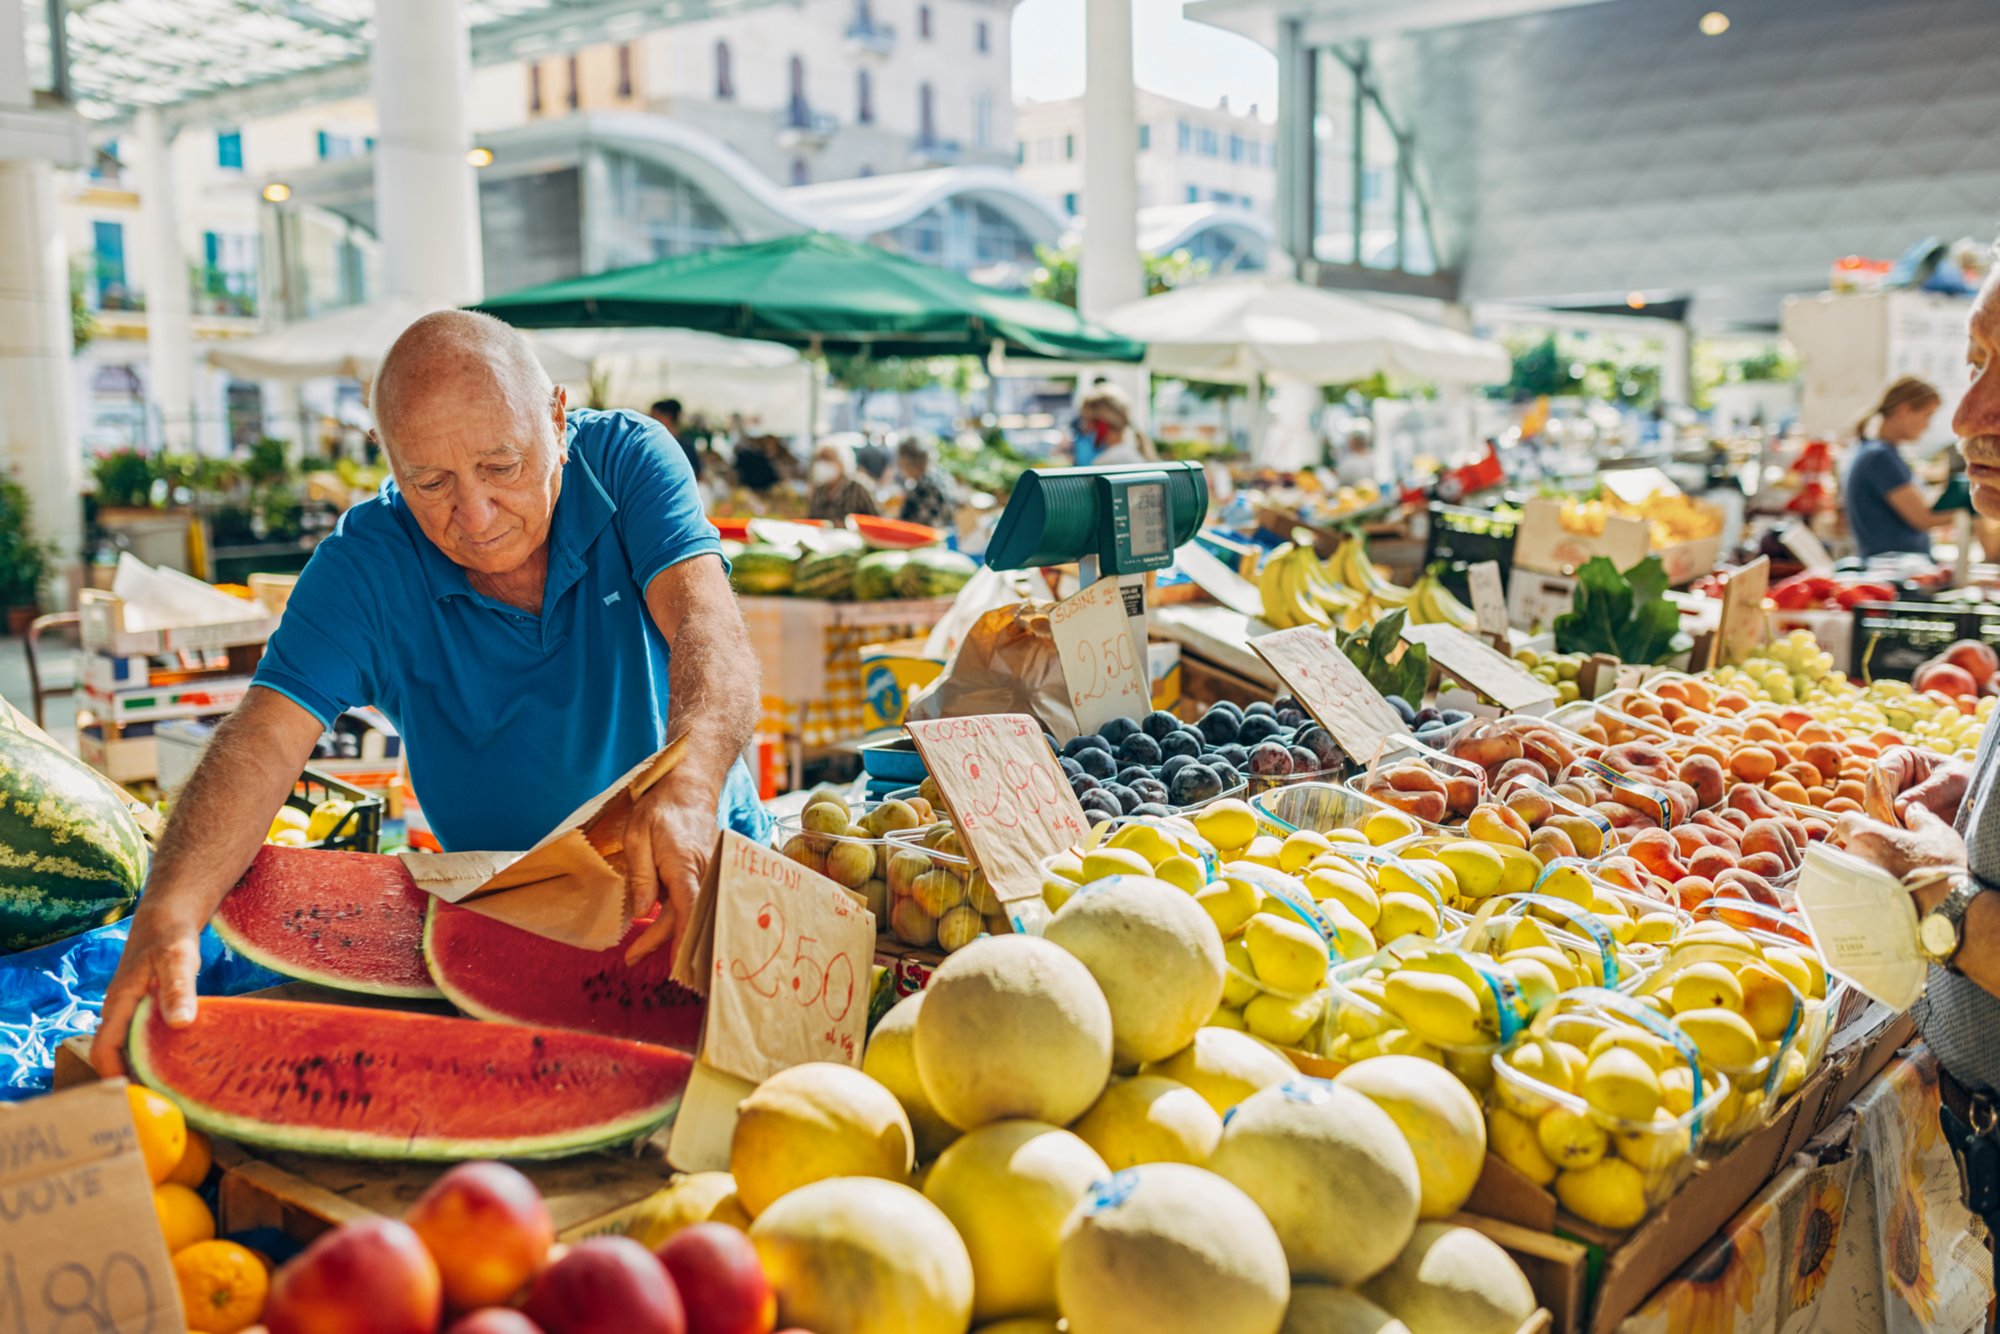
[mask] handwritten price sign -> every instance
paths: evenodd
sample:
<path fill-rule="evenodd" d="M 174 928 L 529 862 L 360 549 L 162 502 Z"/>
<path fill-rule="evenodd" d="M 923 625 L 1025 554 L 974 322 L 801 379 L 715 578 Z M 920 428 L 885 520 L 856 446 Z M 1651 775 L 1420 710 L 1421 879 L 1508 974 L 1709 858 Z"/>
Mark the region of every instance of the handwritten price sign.
<path fill-rule="evenodd" d="M 1312 625 L 1263 635 L 1250 640 L 1250 647 L 1264 658 L 1308 713 L 1331 733 L 1343 751 L 1356 762 L 1369 763 L 1388 740 L 1411 735 L 1398 714 L 1355 665 L 1341 652 L 1330 633 Z"/>
<path fill-rule="evenodd" d="M 1406 642 L 1424 645 L 1434 666 L 1507 711 L 1517 711 L 1552 702 L 1557 696 L 1555 689 L 1529 674 L 1518 662 L 1465 631 L 1445 624 L 1405 625 L 1401 636 Z"/>
<path fill-rule="evenodd" d="M 733 832 L 725 832 L 719 849 L 714 906 L 714 942 L 708 980 L 709 1011 L 702 1060 L 727 1073 L 755 1082 L 795 1065 L 817 1060 L 859 1065 L 865 1029 L 876 926 L 872 914 L 837 883 Z"/>
<path fill-rule="evenodd" d="M 1508 613 L 1499 565 L 1494 561 L 1483 561 L 1468 566 L 1469 590 L 1480 634 L 1505 642 L 1508 635 Z"/>
<path fill-rule="evenodd" d="M 1753 654 L 1766 638 L 1767 619 L 1763 604 L 1768 589 L 1770 564 L 1769 557 L 1761 557 L 1724 577 L 1719 622 L 1714 642 L 1716 661 L 1734 664 Z"/>
<path fill-rule="evenodd" d="M 1143 656 L 1136 646 L 1117 579 L 1103 578 L 1052 608 L 1049 621 L 1080 732 L 1095 732 L 1106 720 L 1117 717 L 1142 718 L 1151 708 L 1151 695 Z"/>
<path fill-rule="evenodd" d="M 907 726 L 973 858 L 984 871 L 998 899 L 1010 903 L 1040 894 L 1039 861 L 1078 844 L 1088 834 L 1088 823 L 1038 723 L 1026 714 L 996 714 L 911 722 Z"/>
<path fill-rule="evenodd" d="M 0 1334 L 68 1334 L 179 1334 L 186 1329 L 170 1260 L 150 1204 L 151 1194 L 123 1081 L 107 1081 L 0 1108 L 0 1196 L 10 1203 L 0 1211 Z"/>

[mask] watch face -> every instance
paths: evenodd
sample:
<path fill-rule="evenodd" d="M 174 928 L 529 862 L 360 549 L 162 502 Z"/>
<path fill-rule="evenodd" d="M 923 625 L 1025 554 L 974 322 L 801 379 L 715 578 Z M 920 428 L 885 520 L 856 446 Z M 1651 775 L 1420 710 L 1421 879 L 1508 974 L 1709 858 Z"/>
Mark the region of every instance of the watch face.
<path fill-rule="evenodd" d="M 1958 943 L 1958 931 L 1954 923 L 1939 913 L 1933 912 L 1926 915 L 1919 923 L 1919 939 L 1921 947 L 1928 956 L 1936 960 L 1946 959 L 1954 953 Z"/>

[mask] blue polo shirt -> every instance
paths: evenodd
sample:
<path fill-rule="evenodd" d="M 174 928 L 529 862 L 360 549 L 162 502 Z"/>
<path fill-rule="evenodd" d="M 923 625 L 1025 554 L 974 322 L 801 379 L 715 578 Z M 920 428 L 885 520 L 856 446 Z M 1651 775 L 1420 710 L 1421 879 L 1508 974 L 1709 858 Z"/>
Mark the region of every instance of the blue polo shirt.
<path fill-rule="evenodd" d="M 530 615 L 472 590 L 466 572 L 426 538 L 391 478 L 377 497 L 351 508 L 312 556 L 267 647 L 254 683 L 281 692 L 328 725 L 345 709 L 372 703 L 390 718 L 404 738 L 411 779 L 433 831 L 447 850 L 521 851 L 663 744 L 668 711 L 670 649 L 647 609 L 643 591 L 658 573 L 686 559 L 721 552 L 717 532 L 706 520 L 687 458 L 662 426 L 635 413 L 576 410 L 567 417 L 568 458 L 550 529 L 548 571 L 541 616 Z M 720 821 L 761 841 L 770 827 L 747 771 L 739 761 L 724 790 Z"/>

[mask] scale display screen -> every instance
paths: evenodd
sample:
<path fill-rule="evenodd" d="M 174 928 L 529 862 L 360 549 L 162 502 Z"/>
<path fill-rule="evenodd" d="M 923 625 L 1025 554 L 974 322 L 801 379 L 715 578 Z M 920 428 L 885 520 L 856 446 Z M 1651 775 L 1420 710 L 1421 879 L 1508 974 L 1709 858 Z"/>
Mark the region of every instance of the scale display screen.
<path fill-rule="evenodd" d="M 1142 557 L 1156 556 L 1169 550 L 1166 484 L 1160 482 L 1132 486 L 1127 493 L 1129 524 L 1129 548 L 1134 555 Z"/>

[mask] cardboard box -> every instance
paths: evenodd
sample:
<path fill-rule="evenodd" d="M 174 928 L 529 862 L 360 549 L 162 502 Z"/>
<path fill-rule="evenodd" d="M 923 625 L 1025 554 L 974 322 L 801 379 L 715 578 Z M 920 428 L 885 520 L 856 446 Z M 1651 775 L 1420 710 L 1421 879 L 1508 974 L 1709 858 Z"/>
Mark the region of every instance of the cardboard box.
<path fill-rule="evenodd" d="M 84 649 L 121 656 L 152 656 L 188 649 L 222 648 L 240 645 L 262 644 L 276 627 L 279 619 L 257 603 L 244 601 L 244 616 L 234 621 L 135 631 L 127 627 L 123 600 L 109 592 L 87 589 L 79 592 L 80 632 Z"/>
<path fill-rule="evenodd" d="M 1561 502 L 1536 498 L 1525 503 L 1516 539 L 1513 561 L 1515 571 L 1528 570 L 1565 576 L 1594 556 L 1607 556 L 1623 571 L 1652 554 L 1660 558 L 1671 584 L 1682 585 L 1714 569 L 1721 550 L 1721 533 L 1653 549 L 1649 522 L 1615 515 L 1606 517 L 1604 531 L 1596 536 L 1571 533 L 1561 525 Z"/>
<path fill-rule="evenodd" d="M 80 758 L 113 782 L 128 783 L 153 780 L 156 776 L 158 764 L 157 742 L 151 734 L 106 737 L 101 729 L 87 728 L 78 734 L 78 753 Z"/>

